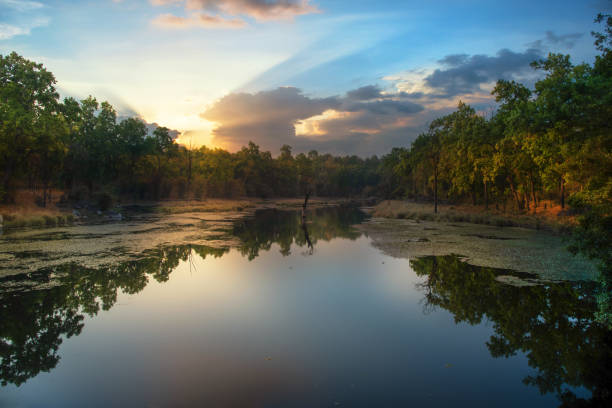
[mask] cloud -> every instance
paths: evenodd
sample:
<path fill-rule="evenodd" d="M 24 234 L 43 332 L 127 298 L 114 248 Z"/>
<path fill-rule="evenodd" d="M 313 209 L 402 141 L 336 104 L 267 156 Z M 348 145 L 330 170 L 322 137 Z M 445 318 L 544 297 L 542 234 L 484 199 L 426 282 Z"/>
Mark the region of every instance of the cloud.
<path fill-rule="evenodd" d="M 158 17 L 153 21 L 156 25 L 168 28 L 207 27 L 240 28 L 247 24 L 243 17 L 253 18 L 257 21 L 282 20 L 291 19 L 296 16 L 320 12 L 317 8 L 311 4 L 309 0 L 150 0 L 151 4 L 158 7 L 179 5 L 183 7 L 189 17 L 182 17 L 170 14 L 165 14 Z M 233 16 L 232 19 L 226 16 Z"/>
<path fill-rule="evenodd" d="M 0 40 L 6 40 L 19 35 L 26 35 L 30 34 L 32 29 L 47 25 L 50 20 L 41 14 L 40 10 L 44 9 L 44 5 L 40 2 L 24 0 L 0 0 Z"/>
<path fill-rule="evenodd" d="M 354 90 L 347 92 L 347 99 L 356 100 L 368 100 L 378 98 L 381 96 L 381 91 L 379 87 L 372 85 L 367 85 L 369 86 L 364 86 Z"/>
<path fill-rule="evenodd" d="M 268 149 L 276 149 L 285 143 L 295 139 L 295 123 L 313 116 L 318 115 L 329 109 L 333 109 L 339 106 L 340 102 L 335 98 L 310 98 L 302 94 L 298 88 L 285 87 L 269 91 L 264 91 L 253 94 L 247 93 L 232 93 L 222 98 L 201 114 L 202 118 L 217 123 L 218 127 L 214 131 L 214 143 L 232 149 L 236 149 L 247 144 L 249 140 L 253 140 Z"/>
<path fill-rule="evenodd" d="M 530 70 L 530 63 L 542 57 L 542 52 L 534 48 L 530 48 L 523 52 L 516 52 L 506 49 L 501 49 L 495 56 L 458 54 L 449 55 L 438 61 L 442 66 L 424 78 L 424 84 L 431 89 L 439 92 L 445 96 L 454 96 L 482 91 L 482 85 L 494 82 L 500 79 L 512 79 L 526 73 Z"/>
<path fill-rule="evenodd" d="M 152 20 L 152 24 L 164 28 L 188 28 L 192 27 L 215 28 L 240 28 L 245 26 L 246 24 L 244 20 L 233 18 L 225 18 L 218 16 L 201 13 L 199 14 L 193 14 L 188 17 L 181 17 L 170 14 L 164 14 L 159 16 Z"/>
<path fill-rule="evenodd" d="M 380 115 L 407 114 L 417 113 L 423 110 L 423 106 L 413 102 L 405 100 L 398 100 L 385 99 L 368 102 L 359 102 L 355 103 L 351 102 L 346 103 L 342 105 L 343 110 L 350 112 L 358 112 L 362 111 Z"/>
<path fill-rule="evenodd" d="M 317 8 L 310 3 L 310 0 L 186 0 L 186 9 L 191 10 L 205 10 L 224 13 L 232 15 L 245 15 L 260 20 L 272 20 L 292 18 L 296 16 L 301 15 L 319 12 Z"/>
<path fill-rule="evenodd" d="M 375 153 L 383 153 L 391 147 L 391 139 L 385 136 L 407 127 L 417 127 L 422 123 L 413 123 L 413 118 L 424 110 L 424 106 L 401 98 L 400 94 L 384 94 L 374 85 L 348 91 L 344 97 L 315 98 L 304 95 L 298 88 L 288 87 L 254 93 L 233 93 L 223 97 L 201 114 L 202 118 L 216 123 L 217 127 L 213 130 L 213 144 L 235 151 L 252 140 L 264 149 L 276 152 L 284 144 L 289 144 L 298 152 L 314 149 L 338 153 L 356 153 L 365 155 Z M 403 133 L 406 144 L 411 140 Z"/>
<path fill-rule="evenodd" d="M 561 35 L 557 35 L 552 31 L 548 30 L 545 34 L 545 38 L 537 40 L 528 44 L 527 45 L 531 48 L 541 49 L 545 49 L 551 46 L 561 46 L 569 49 L 573 48 L 577 40 L 583 37 L 583 33 L 572 33 Z"/>
<path fill-rule="evenodd" d="M 20 12 L 24 12 L 42 8 L 45 6 L 41 3 L 36 1 L 18 0 L 0 0 L 0 5 L 14 10 Z"/>
<path fill-rule="evenodd" d="M 315 98 L 305 95 L 297 88 L 282 88 L 254 93 L 243 92 L 229 94 L 208 108 L 201 117 L 217 124 L 212 133 L 212 143 L 234 151 L 252 140 L 266 150 L 277 151 L 284 143 L 293 146 L 296 152 L 313 149 L 340 154 L 381 154 L 396 146 L 407 146 L 425 129 L 431 120 L 455 110 L 459 99 L 473 106 L 477 111 L 487 112 L 494 108 L 495 102 L 490 92 L 497 79 L 514 79 L 530 85 L 541 75 L 529 66 L 532 61 L 542 58 L 543 53 L 538 49 L 530 48 L 520 52 L 502 49 L 494 55 L 451 54 L 440 59 L 437 67 L 413 70 L 381 78 L 392 85 L 390 90 L 379 85 L 369 85 L 350 90 L 343 95 L 326 98 Z M 553 35 L 554 40 L 566 42 L 569 37 Z"/>
<path fill-rule="evenodd" d="M 35 11 L 43 6 L 41 3 L 26 1 L 23 4 L 8 0 L 0 0 L 0 17 L 5 21 L 0 21 L 0 40 L 7 40 L 18 35 L 29 35 L 33 28 L 45 26 L 49 23 L 49 18 L 40 15 Z"/>
<path fill-rule="evenodd" d="M 8 24 L 0 23 L 0 40 L 5 40 L 13 37 L 17 35 L 29 34 L 30 30 L 29 28 L 21 27 L 16 26 Z"/>

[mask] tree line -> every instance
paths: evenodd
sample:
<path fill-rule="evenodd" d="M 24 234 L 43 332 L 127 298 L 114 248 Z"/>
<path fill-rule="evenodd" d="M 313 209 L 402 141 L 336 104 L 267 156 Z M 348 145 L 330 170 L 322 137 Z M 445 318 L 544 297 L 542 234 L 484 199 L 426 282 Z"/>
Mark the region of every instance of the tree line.
<path fill-rule="evenodd" d="M 293 155 L 291 146 L 283 145 L 277 158 L 252 143 L 235 153 L 204 147 L 193 149 L 177 144 L 168 128 L 158 126 L 152 133 L 141 119 L 133 117 L 119 120 L 116 110 L 107 102 L 100 103 L 92 96 L 80 101 L 70 97 L 60 100 L 53 75 L 40 64 L 25 59 L 14 52 L 0 58 L 0 200 L 11 201 L 17 187 L 40 190 L 42 205 L 46 205 L 49 188 L 59 188 L 69 192 L 75 198 L 106 189 L 117 194 L 149 199 L 174 198 L 303 196 L 306 192 L 321 196 L 379 195 L 388 198 L 421 198 L 435 201 L 470 201 L 475 204 L 503 206 L 509 205 L 518 210 L 531 210 L 540 207 L 542 199 L 554 199 L 565 209 L 568 195 L 576 205 L 609 199 L 612 189 L 612 143 L 609 120 L 612 115 L 612 70 L 610 16 L 599 15 L 597 21 L 607 21 L 605 34 L 595 33 L 597 49 L 601 52 L 593 64 L 572 65 L 569 55 L 551 54 L 531 65 L 545 74 L 532 89 L 515 81 L 499 80 L 492 92 L 499 106 L 488 120 L 467 104 L 460 102 L 456 111 L 433 121 L 426 132 L 418 136 L 409 148 L 396 148 L 382 157 L 333 156 L 315 151 Z"/>
<path fill-rule="evenodd" d="M 117 112 L 109 102 L 100 103 L 92 96 L 80 101 L 68 96 L 61 101 L 55 86 L 55 77 L 40 64 L 28 60 L 14 52 L 0 59 L 0 201 L 13 202 L 17 190 L 25 187 L 38 192 L 41 206 L 47 206 L 49 191 L 54 188 L 66 191 L 70 199 L 81 200 L 103 192 L 117 196 L 128 196 L 139 199 L 227 197 L 299 197 L 308 192 L 321 196 L 352 196 L 372 192 L 379 179 L 378 170 L 380 162 L 377 157 L 363 159 L 356 156 L 334 156 L 313 151 L 294 155 L 290 146 L 282 146 L 279 157 L 273 158 L 270 152 L 261 150 L 253 142 L 236 153 L 204 147 L 193 149 L 177 143 L 168 127 L 156 127 L 151 133 L 146 123 L 135 116 L 119 120 Z"/>
<path fill-rule="evenodd" d="M 432 121 L 427 131 L 418 136 L 409 148 L 396 148 L 382 158 L 382 179 L 386 181 L 387 195 L 430 198 L 436 204 L 441 199 L 452 202 L 469 201 L 483 205 L 510 206 L 519 211 L 538 209 L 543 199 L 554 199 L 564 210 L 569 198 L 574 207 L 604 203 L 612 198 L 612 137 L 610 121 L 612 117 L 612 37 L 610 16 L 599 15 L 596 21 L 607 21 L 606 34 L 595 33 L 597 49 L 601 52 L 592 64 L 572 65 L 569 55 L 550 54 L 544 59 L 532 62 L 532 67 L 544 74 L 533 89 L 515 81 L 498 80 L 492 92 L 499 106 L 488 120 L 465 103 L 459 102 L 456 111 Z"/>

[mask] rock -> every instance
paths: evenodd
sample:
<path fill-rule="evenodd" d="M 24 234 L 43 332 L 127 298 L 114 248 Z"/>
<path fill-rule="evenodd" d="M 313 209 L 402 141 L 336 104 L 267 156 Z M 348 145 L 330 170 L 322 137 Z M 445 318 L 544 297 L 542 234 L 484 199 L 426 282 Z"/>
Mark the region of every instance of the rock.
<path fill-rule="evenodd" d="M 121 221 L 122 219 L 122 214 L 120 213 L 114 212 L 110 212 L 107 216 L 108 219 L 116 221 Z"/>
<path fill-rule="evenodd" d="M 80 216 L 81 216 L 79 211 L 75 209 L 75 210 L 72 211 L 72 215 L 76 218 L 80 218 Z"/>

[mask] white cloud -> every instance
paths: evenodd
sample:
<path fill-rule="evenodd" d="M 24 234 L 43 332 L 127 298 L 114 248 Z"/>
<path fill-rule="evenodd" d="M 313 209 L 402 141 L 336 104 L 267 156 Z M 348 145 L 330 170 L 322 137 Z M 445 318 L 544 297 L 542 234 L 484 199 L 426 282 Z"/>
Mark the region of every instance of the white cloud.
<path fill-rule="evenodd" d="M 29 34 L 29 29 L 27 29 L 8 24 L 0 23 L 0 40 L 5 40 L 13 37 L 17 35 L 28 34 Z"/>
<path fill-rule="evenodd" d="M 202 13 L 200 14 L 193 14 L 188 17 L 182 17 L 169 14 L 164 14 L 157 17 L 151 21 L 153 25 L 165 28 L 188 28 L 193 27 L 216 28 L 240 28 L 246 25 L 245 20 L 234 18 L 226 18 L 219 16 Z"/>
<path fill-rule="evenodd" d="M 20 12 L 23 12 L 42 8 L 44 6 L 41 2 L 22 0 L 0 0 L 0 6 L 4 6 Z"/>
<path fill-rule="evenodd" d="M 27 23 L 20 25 L 10 24 L 4 23 L 0 23 L 0 40 L 6 40 L 18 35 L 29 35 L 32 29 L 38 27 L 44 26 L 48 24 L 49 20 L 46 18 L 38 18 L 40 19 L 35 19 Z"/>
<path fill-rule="evenodd" d="M 6 40 L 19 35 L 28 35 L 33 28 L 48 25 L 49 19 L 40 15 L 37 10 L 41 9 L 45 6 L 40 2 L 24 0 L 0 0 L 0 29 L 0 40 Z"/>

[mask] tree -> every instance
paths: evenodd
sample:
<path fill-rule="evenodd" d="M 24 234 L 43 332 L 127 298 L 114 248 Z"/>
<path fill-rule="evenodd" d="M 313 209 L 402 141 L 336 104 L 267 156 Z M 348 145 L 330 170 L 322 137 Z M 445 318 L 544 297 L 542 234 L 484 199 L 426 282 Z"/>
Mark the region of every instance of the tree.
<path fill-rule="evenodd" d="M 442 153 L 442 137 L 442 131 L 439 127 L 439 122 L 434 121 L 430 126 L 429 132 L 419 135 L 412 145 L 412 150 L 414 153 L 414 157 L 422 163 L 428 170 L 432 174 L 433 180 L 434 208 L 434 213 L 437 213 L 438 201 L 438 185 Z"/>
<path fill-rule="evenodd" d="M 0 187 L 0 199 L 7 201 L 12 200 L 12 193 L 13 183 L 18 173 L 23 167 L 34 152 L 41 127 L 47 125 L 57 113 L 59 95 L 55 88 L 56 78 L 40 64 L 28 60 L 13 52 L 7 56 L 0 55 L 0 159 L 2 176 Z"/>
<path fill-rule="evenodd" d="M 156 169 L 153 180 L 153 189 L 155 198 L 159 198 L 162 194 L 164 179 L 166 175 L 166 168 L 169 162 L 169 160 L 177 151 L 177 147 L 167 127 L 157 127 L 154 131 L 152 140 L 153 146 L 152 151 L 154 155 L 156 163 Z"/>
<path fill-rule="evenodd" d="M 121 121 L 117 126 L 117 130 L 118 140 L 121 152 L 127 156 L 127 169 L 128 175 L 133 176 L 136 162 L 138 158 L 146 152 L 146 139 L 148 132 L 145 124 L 142 120 L 135 118 L 128 118 Z"/>

